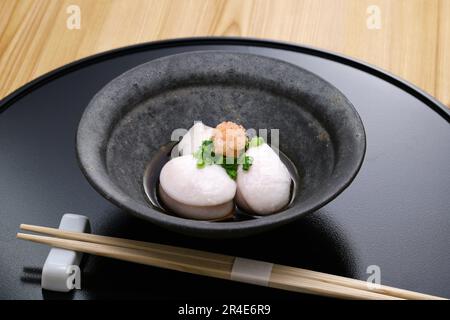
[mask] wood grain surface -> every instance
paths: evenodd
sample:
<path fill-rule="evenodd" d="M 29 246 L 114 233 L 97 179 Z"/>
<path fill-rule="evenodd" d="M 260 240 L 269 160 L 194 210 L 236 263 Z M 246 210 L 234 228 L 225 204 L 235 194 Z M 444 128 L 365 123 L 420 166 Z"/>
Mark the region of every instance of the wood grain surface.
<path fill-rule="evenodd" d="M 330 50 L 363 60 L 389 71 L 411 82 L 431 94 L 450 107 L 450 0 L 0 0 L 0 99 L 27 82 L 49 71 L 67 63 L 95 53 L 132 44 L 162 39 L 198 36 L 245 36 L 280 40 L 309 45 Z M 73 5 L 80 9 L 79 29 L 73 27 L 74 16 Z"/>

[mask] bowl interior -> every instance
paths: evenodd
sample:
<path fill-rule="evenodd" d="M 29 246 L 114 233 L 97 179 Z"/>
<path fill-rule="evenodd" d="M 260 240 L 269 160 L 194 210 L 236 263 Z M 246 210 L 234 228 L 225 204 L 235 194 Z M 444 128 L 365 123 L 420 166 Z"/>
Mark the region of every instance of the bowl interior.
<path fill-rule="evenodd" d="M 278 129 L 279 147 L 295 164 L 301 176 L 299 192 L 296 196 L 297 201 L 303 201 L 315 194 L 331 175 L 335 163 L 334 146 L 330 139 L 330 132 L 295 101 L 276 93 L 242 85 L 214 85 L 205 83 L 183 88 L 172 89 L 144 100 L 117 123 L 109 139 L 106 149 L 106 166 L 115 183 L 132 198 L 145 204 L 147 203 L 146 197 L 142 190 L 143 182 L 143 174 L 147 165 L 160 147 L 170 142 L 175 129 L 189 129 L 197 119 L 213 127 L 222 121 L 227 120 L 242 124 L 245 128 L 268 129 L 269 143 L 271 142 L 271 129 Z"/>
<path fill-rule="evenodd" d="M 227 52 L 194 52 L 176 55 L 149 62 L 126 73 L 108 84 L 91 102 L 81 120 L 77 139 L 78 155 L 84 172 L 96 188 L 109 199 L 141 216 L 167 224 L 167 218 L 149 203 L 143 188 L 143 176 L 147 165 L 159 148 L 172 140 L 176 140 L 198 120 L 212 127 L 225 120 L 233 121 L 254 130 L 268 129 L 269 142 L 275 143 L 278 138 L 280 150 L 296 165 L 301 179 L 294 202 L 288 210 L 259 220 L 267 219 L 268 224 L 286 220 L 324 204 L 345 188 L 359 169 L 365 151 L 365 140 L 363 127 L 359 117 L 349 101 L 338 90 L 322 79 L 300 68 L 284 62 L 261 56 Z M 174 219 L 168 225 L 181 224 L 190 228 L 203 227 L 200 221 L 185 223 Z M 216 222 L 215 224 L 229 224 L 232 229 L 235 223 Z"/>

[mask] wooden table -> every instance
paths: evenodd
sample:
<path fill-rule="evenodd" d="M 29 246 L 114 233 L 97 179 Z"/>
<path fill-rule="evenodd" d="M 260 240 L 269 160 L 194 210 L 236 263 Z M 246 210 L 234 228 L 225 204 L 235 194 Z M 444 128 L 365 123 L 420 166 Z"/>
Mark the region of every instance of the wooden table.
<path fill-rule="evenodd" d="M 0 0 L 0 98 L 38 76 L 67 63 L 98 52 L 132 44 L 160 39 L 211 35 L 222 36 L 245 36 L 280 40 L 309 45 L 334 51 L 360 59 L 388 70 L 422 88 L 450 107 L 450 0 L 131 0 Z"/>

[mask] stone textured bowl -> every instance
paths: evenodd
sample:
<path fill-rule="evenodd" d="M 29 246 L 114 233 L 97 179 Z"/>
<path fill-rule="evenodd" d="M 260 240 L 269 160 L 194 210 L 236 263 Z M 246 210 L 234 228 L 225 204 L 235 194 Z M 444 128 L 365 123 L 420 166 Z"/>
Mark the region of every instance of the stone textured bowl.
<path fill-rule="evenodd" d="M 365 154 L 365 134 L 361 119 L 352 105 L 344 95 L 333 86 L 319 77 L 301 68 L 279 60 L 261 56 L 223 51 L 203 51 L 178 54 L 151 61 L 134 68 L 113 80 L 94 96 L 81 118 L 77 135 L 77 154 L 81 169 L 89 181 L 104 197 L 130 213 L 172 230 L 192 235 L 210 237 L 230 237 L 247 235 L 287 223 L 317 209 L 333 199 L 349 185 L 359 170 Z M 196 119 L 213 126 L 224 120 L 234 121 L 248 128 L 279 129 L 279 149 L 289 157 L 298 169 L 301 179 L 295 199 L 289 208 L 282 212 L 265 217 L 243 221 L 221 222 L 196 221 L 170 215 L 148 203 L 143 187 L 143 177 L 146 166 L 158 149 L 169 142 L 174 129 L 191 127 Z"/>

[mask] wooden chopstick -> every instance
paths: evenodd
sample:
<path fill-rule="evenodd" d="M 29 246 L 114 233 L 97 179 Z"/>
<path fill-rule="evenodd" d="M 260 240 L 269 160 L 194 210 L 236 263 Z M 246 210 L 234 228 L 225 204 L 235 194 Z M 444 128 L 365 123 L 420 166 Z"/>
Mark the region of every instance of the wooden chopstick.
<path fill-rule="evenodd" d="M 23 224 L 19 227 L 24 230 L 45 234 L 67 239 L 83 241 L 146 251 L 154 253 L 162 253 L 178 255 L 184 257 L 194 257 L 199 260 L 210 261 L 223 264 L 230 266 L 234 261 L 235 257 L 202 251 L 140 241 L 111 237 L 82 233 L 65 231 L 54 228 Z M 369 290 L 367 282 L 359 280 L 303 269 L 290 267 L 279 265 L 275 265 L 278 274 L 284 274 L 303 279 L 309 279 L 366 291 L 387 295 L 404 299 L 418 299 L 422 300 L 429 299 L 438 299 L 439 297 L 396 288 L 382 285 L 376 287 Z"/>
<path fill-rule="evenodd" d="M 191 257 L 186 257 L 163 253 L 158 253 L 140 250 L 94 243 L 28 234 L 18 233 L 17 238 L 27 240 L 52 246 L 121 260 L 173 270 L 229 280 L 231 272 L 232 264 L 207 262 Z M 370 300 L 400 299 L 394 297 L 356 289 L 339 286 L 309 279 L 296 279 L 292 276 L 280 274 L 276 279 L 270 281 L 269 286 L 282 289 L 304 293 L 315 294 L 331 297 L 349 299 L 372 299 Z"/>
<path fill-rule="evenodd" d="M 233 258 L 226 255 L 202 251 L 193 249 L 183 248 L 167 245 L 146 242 L 120 238 L 104 236 L 87 233 L 74 232 L 66 231 L 55 228 L 24 224 L 20 224 L 20 229 L 49 235 L 60 238 L 90 242 L 128 248 L 161 253 L 171 253 L 183 256 L 194 256 L 199 259 L 207 260 L 232 262 Z"/>
<path fill-rule="evenodd" d="M 77 240 L 122 247 L 142 250 L 157 253 L 167 253 L 176 254 L 182 256 L 191 256 L 201 260 L 208 260 L 229 265 L 233 263 L 235 257 L 214 253 L 206 252 L 198 250 L 182 248 L 166 245 L 145 242 L 83 233 L 64 231 L 58 229 L 46 227 L 23 224 L 19 228 L 26 230 L 68 239 Z M 298 268 L 276 265 L 276 268 L 282 273 L 289 274 L 295 277 L 310 279 L 366 291 L 368 290 L 367 282 L 359 280 Z M 440 299 L 438 297 L 397 288 L 381 285 L 369 290 L 373 292 L 405 299 Z"/>
<path fill-rule="evenodd" d="M 226 279 L 230 279 L 231 270 L 235 257 L 197 250 L 131 240 L 81 233 L 65 231 L 52 228 L 22 224 L 20 229 L 51 235 L 60 239 L 22 234 L 18 234 L 19 238 L 65 248 L 114 258 L 166 268 Z M 274 264 L 268 286 L 288 290 L 343 298 L 364 299 L 443 299 L 438 297 L 385 286 L 369 289 L 366 282 L 358 280 L 303 269 L 284 266 Z M 134 254 L 130 257 L 130 251 L 118 249 L 129 249 Z M 139 259 L 143 256 L 152 260 Z M 64 241 L 77 240 L 74 242 L 66 242 Z M 59 241 L 65 239 L 70 240 Z"/>

